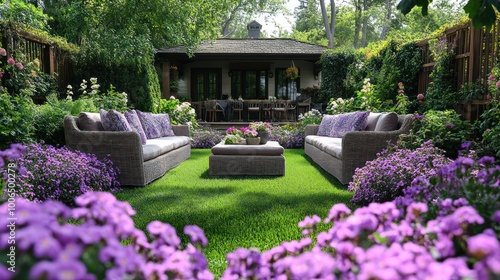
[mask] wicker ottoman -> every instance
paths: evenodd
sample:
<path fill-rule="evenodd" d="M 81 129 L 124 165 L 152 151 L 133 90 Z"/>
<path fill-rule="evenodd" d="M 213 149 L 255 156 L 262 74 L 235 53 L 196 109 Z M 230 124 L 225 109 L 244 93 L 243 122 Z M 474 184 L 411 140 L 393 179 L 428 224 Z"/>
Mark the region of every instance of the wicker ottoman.
<path fill-rule="evenodd" d="M 273 141 L 269 141 L 264 145 L 226 145 L 222 142 L 218 144 L 211 149 L 212 153 L 209 158 L 209 175 L 255 175 L 259 176 L 266 175 L 285 175 L 285 157 L 283 156 L 284 148 L 280 146 L 278 142 Z"/>

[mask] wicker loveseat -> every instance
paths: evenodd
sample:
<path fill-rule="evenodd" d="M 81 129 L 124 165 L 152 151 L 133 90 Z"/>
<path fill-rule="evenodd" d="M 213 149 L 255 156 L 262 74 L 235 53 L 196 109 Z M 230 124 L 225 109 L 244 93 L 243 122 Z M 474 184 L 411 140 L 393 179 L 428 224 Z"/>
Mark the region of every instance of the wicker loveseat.
<path fill-rule="evenodd" d="M 364 131 L 355 131 L 347 132 L 340 138 L 317 135 L 320 125 L 310 125 L 306 126 L 305 135 L 305 142 L 304 146 L 306 154 L 326 171 L 334 176 L 343 184 L 349 183 L 352 179 L 355 169 L 364 166 L 366 162 L 375 159 L 377 154 L 387 147 L 389 141 L 395 144 L 399 138 L 399 135 L 409 133 L 413 119 L 412 114 L 404 115 L 397 115 L 397 125 L 394 130 L 388 131 L 374 131 L 377 120 L 371 116 L 376 114 L 369 113 L 368 124 Z"/>
<path fill-rule="evenodd" d="M 109 155 L 113 163 L 118 167 L 120 171 L 119 178 L 121 185 L 132 186 L 143 186 L 162 176 L 168 171 L 190 157 L 191 150 L 189 134 L 189 126 L 185 125 L 173 125 L 172 128 L 175 136 L 162 137 L 154 139 L 147 139 L 146 145 L 142 145 L 140 137 L 138 133 L 134 131 L 127 132 L 121 131 L 86 130 L 82 124 L 79 124 L 79 117 L 67 116 L 64 120 L 65 137 L 66 145 L 70 150 L 78 150 L 87 153 L 91 153 L 97 155 L 100 159 Z"/>

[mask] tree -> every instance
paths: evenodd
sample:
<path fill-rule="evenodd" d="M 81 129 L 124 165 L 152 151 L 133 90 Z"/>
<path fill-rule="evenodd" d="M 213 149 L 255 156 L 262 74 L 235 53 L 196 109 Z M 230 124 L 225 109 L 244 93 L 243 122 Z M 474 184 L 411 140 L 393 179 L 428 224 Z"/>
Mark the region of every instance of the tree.
<path fill-rule="evenodd" d="M 496 16 L 495 9 L 500 12 L 500 1 L 496 0 L 469 0 L 467 4 L 464 6 L 464 10 L 468 15 L 472 22 L 475 28 L 479 28 L 485 25 L 489 30 L 496 20 Z M 396 8 L 406 15 L 416 6 L 422 8 L 421 12 L 425 17 L 428 13 L 428 7 L 432 0 L 401 0 Z"/>
<path fill-rule="evenodd" d="M 334 46 L 334 40 L 336 24 L 336 11 L 335 0 L 330 0 L 330 17 L 328 16 L 327 9 L 326 5 L 324 0 L 320 0 L 320 4 L 322 15 L 323 21 L 325 28 L 326 34 L 328 41 L 328 47 L 333 48 Z"/>
<path fill-rule="evenodd" d="M 221 32 L 223 37 L 229 37 L 235 34 L 242 34 L 242 32 L 238 32 L 241 28 L 245 28 L 247 23 L 255 16 L 260 13 L 267 13 L 272 14 L 284 9 L 285 0 L 229 0 L 226 6 L 220 22 L 222 28 Z"/>

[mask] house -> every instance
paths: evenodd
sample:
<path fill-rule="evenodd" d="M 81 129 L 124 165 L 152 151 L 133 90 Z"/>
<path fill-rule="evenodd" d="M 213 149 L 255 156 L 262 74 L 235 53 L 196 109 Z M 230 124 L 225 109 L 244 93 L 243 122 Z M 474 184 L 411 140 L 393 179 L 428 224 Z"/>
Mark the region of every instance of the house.
<path fill-rule="evenodd" d="M 283 99 L 296 100 L 298 91 L 301 88 L 319 85 L 321 77 L 321 67 L 318 62 L 322 54 L 327 48 L 319 45 L 302 42 L 292 39 L 275 38 L 269 39 L 260 37 L 261 25 L 254 20 L 246 26 L 249 32 L 249 38 L 239 39 L 224 38 L 202 44 L 195 50 L 192 57 L 187 56 L 184 46 L 178 46 L 157 50 L 157 56 L 162 62 L 162 98 L 168 98 L 173 95 L 177 97 L 184 97 L 193 102 L 201 101 L 209 99 L 243 98 L 244 100 L 253 99 L 267 99 L 272 96 Z M 293 64 L 299 69 L 299 78 L 292 80 L 285 78 L 285 70 Z"/>

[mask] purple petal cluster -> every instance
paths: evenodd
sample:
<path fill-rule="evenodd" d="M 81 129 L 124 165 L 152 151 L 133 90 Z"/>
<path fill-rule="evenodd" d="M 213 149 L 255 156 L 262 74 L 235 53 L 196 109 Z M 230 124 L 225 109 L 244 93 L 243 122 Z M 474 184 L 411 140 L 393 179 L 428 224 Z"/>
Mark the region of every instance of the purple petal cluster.
<path fill-rule="evenodd" d="M 115 191 L 119 190 L 118 173 L 117 169 L 108 158 L 98 159 L 95 155 L 87 154 L 77 151 L 71 151 L 64 147 L 58 148 L 49 145 L 37 144 L 31 144 L 19 159 L 17 164 L 25 168 L 26 172 L 22 173 L 16 178 L 16 182 L 19 186 L 18 195 L 34 201 L 58 200 L 66 204 L 71 205 L 76 197 L 88 191 Z"/>
<path fill-rule="evenodd" d="M 458 207 L 448 215 L 432 220 L 427 220 L 425 214 L 428 210 L 428 205 L 421 203 L 411 203 L 406 209 L 400 210 L 394 202 L 387 202 L 382 204 L 374 203 L 356 210 L 351 214 L 343 204 L 334 205 L 324 222 L 333 225 L 329 230 L 317 233 L 316 242 L 308 237 L 298 241 L 285 242 L 260 254 L 256 249 L 246 249 L 240 248 L 227 255 L 228 267 L 224 273 L 223 279 L 465 279 L 486 279 L 500 276 L 499 266 L 500 242 L 491 229 L 477 235 L 469 236 L 469 229 L 485 222 L 473 207 L 467 206 Z M 302 228 L 317 224 L 316 217 L 307 217 L 299 223 Z M 455 250 L 463 244 L 467 244 L 467 250 Z"/>
<path fill-rule="evenodd" d="M 172 226 L 155 220 L 147 226 L 151 239 L 150 243 L 145 233 L 135 228 L 132 217 L 136 213 L 127 202 L 118 201 L 111 193 L 99 192 L 88 192 L 76 198 L 76 208 L 70 208 L 58 201 L 47 201 L 43 203 L 35 203 L 22 198 L 16 198 L 16 256 L 19 258 L 15 273 L 8 271 L 4 263 L 0 264 L 0 275 L 2 279 L 12 279 L 18 277 L 23 273 L 31 279 L 214 279 L 208 268 L 206 257 L 194 246 L 188 243 L 185 249 L 181 248 L 180 239 Z M 9 206 L 6 202 L 0 206 L 0 252 L 5 256 L 12 245 L 8 243 L 9 230 L 8 225 Z M 207 240 L 202 230 L 195 226 L 187 226 L 184 230 L 198 245 L 207 246 Z"/>
<path fill-rule="evenodd" d="M 192 136 L 191 147 L 194 148 L 211 148 L 221 142 L 224 136 L 224 133 L 208 127 L 202 127 L 191 130 L 193 134 Z"/>
<path fill-rule="evenodd" d="M 269 141 L 277 141 L 282 147 L 287 148 L 300 148 L 304 146 L 304 132 L 300 130 L 295 127 L 279 126 L 272 126 L 268 129 L 269 133 Z"/>
<path fill-rule="evenodd" d="M 372 202 L 378 202 L 393 201 L 397 196 L 402 196 L 405 189 L 410 186 L 412 181 L 419 176 L 424 176 L 429 177 L 433 176 L 440 167 L 451 162 L 443 155 L 443 151 L 435 147 L 429 141 L 422 144 L 421 147 L 414 150 L 407 149 L 385 150 L 381 152 L 375 160 L 367 162 L 365 166 L 361 168 L 357 168 L 353 177 L 353 181 L 349 183 L 348 189 L 354 193 L 351 203 L 358 205 L 367 205 Z"/>

